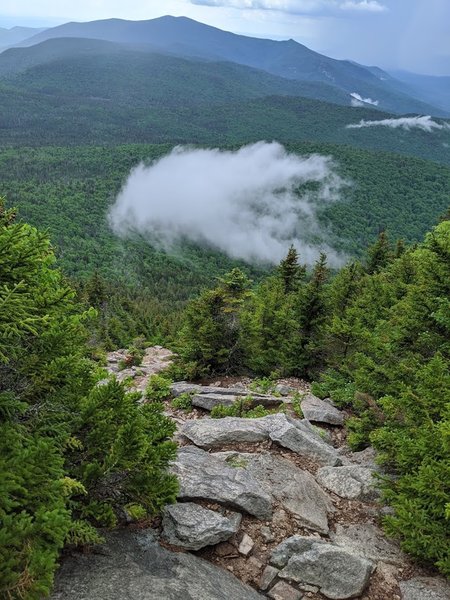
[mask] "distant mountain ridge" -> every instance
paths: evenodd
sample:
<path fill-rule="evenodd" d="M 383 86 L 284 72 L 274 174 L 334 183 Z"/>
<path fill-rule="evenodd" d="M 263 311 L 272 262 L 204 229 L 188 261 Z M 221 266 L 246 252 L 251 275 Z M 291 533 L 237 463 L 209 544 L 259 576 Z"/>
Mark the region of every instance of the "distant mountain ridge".
<path fill-rule="evenodd" d="M 357 93 L 363 98 L 369 97 L 378 102 L 379 109 L 393 112 L 431 114 L 437 116 L 448 116 L 450 112 L 408 95 L 409 87 L 377 68 L 368 68 L 353 62 L 333 59 L 320 54 L 293 40 L 278 41 L 248 37 L 220 30 L 185 17 L 167 16 L 145 21 L 130 21 L 112 19 L 82 23 L 69 23 L 45 30 L 21 42 L 20 46 L 31 46 L 52 38 L 90 38 L 123 44 L 148 45 L 160 51 L 186 57 L 193 57 L 213 61 L 229 61 L 259 69 L 287 79 L 324 83 L 348 94 Z"/>
<path fill-rule="evenodd" d="M 37 28 L 16 26 L 11 28 L 4 28 L 0 27 L 0 52 L 2 48 L 14 45 L 19 44 L 27 39 L 44 31 L 46 28 Z"/>

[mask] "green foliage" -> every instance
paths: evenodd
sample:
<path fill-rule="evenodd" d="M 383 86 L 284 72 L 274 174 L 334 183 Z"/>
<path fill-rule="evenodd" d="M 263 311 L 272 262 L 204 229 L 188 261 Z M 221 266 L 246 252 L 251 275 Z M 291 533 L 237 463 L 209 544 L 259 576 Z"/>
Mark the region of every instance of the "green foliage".
<path fill-rule="evenodd" d="M 231 374 L 241 369 L 243 354 L 243 349 L 240 342 L 240 313 L 245 300 L 250 294 L 249 290 L 250 282 L 244 273 L 240 269 L 236 268 L 219 280 L 218 286 L 214 289 L 203 292 L 198 299 L 192 301 L 188 306 L 185 312 L 184 326 L 181 331 L 178 349 L 183 364 L 189 365 L 192 377 L 218 373 Z"/>
<path fill-rule="evenodd" d="M 352 381 L 342 373 L 332 369 L 330 369 L 320 374 L 319 381 L 313 382 L 311 388 L 312 393 L 320 398 L 325 398 L 330 397 L 336 405 L 343 408 L 352 404 L 355 398 L 356 387 L 353 381 Z"/>
<path fill-rule="evenodd" d="M 186 412 L 192 412 L 192 394 L 186 393 L 182 393 L 171 401 L 172 408 L 182 410 Z"/>
<path fill-rule="evenodd" d="M 171 393 L 171 386 L 173 381 L 166 376 L 161 374 L 154 374 L 149 378 L 145 392 L 145 397 L 152 401 L 159 401 L 167 399 Z"/>
<path fill-rule="evenodd" d="M 255 392 L 267 394 L 269 393 L 273 393 L 275 385 L 275 378 L 269 377 L 256 378 L 252 380 L 249 386 L 250 389 Z"/>
<path fill-rule="evenodd" d="M 396 475 L 384 483 L 385 497 L 396 512 L 385 519 L 387 531 L 399 538 L 405 550 L 418 557 L 435 563 L 447 576 L 450 572 L 450 560 L 447 541 L 450 532 L 446 509 L 450 492 L 449 439 L 450 374 L 449 370 L 450 348 L 449 342 L 450 324 L 448 301 L 450 290 L 450 223 L 444 220 L 427 236 L 424 244 L 412 249 L 405 249 L 395 258 L 372 261 L 369 275 L 360 279 L 357 292 L 352 295 L 340 318 L 351 333 L 352 339 L 338 368 L 323 375 L 313 390 L 323 395 L 330 395 L 336 402 L 351 403 L 358 416 L 348 420 L 349 442 L 353 448 L 358 449 L 372 443 L 379 453 L 379 459 Z"/>
<path fill-rule="evenodd" d="M 9 599 L 40 599 L 49 594 L 60 551 L 64 544 L 92 544 L 101 541 L 94 525 L 114 526 L 122 514 L 124 504 L 138 503 L 151 513 L 157 513 L 166 502 L 174 501 L 177 491 L 177 482 L 167 471 L 168 464 L 175 454 L 175 446 L 170 440 L 175 425 L 162 414 L 162 406 L 156 403 L 140 405 L 136 394 L 127 394 L 123 385 L 113 381 L 101 386 L 95 385 L 98 378 L 86 344 L 89 335 L 86 325 L 97 316 L 93 310 L 84 311 L 75 299 L 75 294 L 54 265 L 54 257 L 47 237 L 29 225 L 15 222 L 13 212 L 4 210 L 0 201 L 0 470 L 2 474 L 0 488 L 0 596 Z"/>
<path fill-rule="evenodd" d="M 131 503 L 123 507 L 129 518 L 134 521 L 139 521 L 145 519 L 148 513 L 146 509 L 142 505 L 134 503 Z"/>
<path fill-rule="evenodd" d="M 304 417 L 303 412 L 301 406 L 301 401 L 302 397 L 297 391 L 293 396 L 291 401 L 292 405 L 292 408 L 296 416 L 297 417 L 301 419 Z"/>

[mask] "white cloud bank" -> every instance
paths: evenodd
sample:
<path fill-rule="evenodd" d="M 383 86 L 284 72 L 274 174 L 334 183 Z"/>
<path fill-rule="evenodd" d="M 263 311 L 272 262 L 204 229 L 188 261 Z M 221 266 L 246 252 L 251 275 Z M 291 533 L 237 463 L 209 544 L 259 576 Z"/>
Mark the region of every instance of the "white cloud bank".
<path fill-rule="evenodd" d="M 340 8 L 344 10 L 352 10 L 368 12 L 374 12 L 376 13 L 388 11 L 387 7 L 376 0 L 363 0 L 361 1 L 347 0 L 340 5 Z"/>
<path fill-rule="evenodd" d="M 348 129 L 359 129 L 371 127 L 383 126 L 395 129 L 401 128 L 408 131 L 412 129 L 416 128 L 429 133 L 435 130 L 439 130 L 450 129 L 450 123 L 439 123 L 433 120 L 431 116 L 417 116 L 415 117 L 402 117 L 394 119 L 372 120 L 362 120 L 356 124 L 350 124 L 345 127 Z"/>
<path fill-rule="evenodd" d="M 233 257 L 255 262 L 276 263 L 285 256 L 291 243 L 295 245 L 305 262 L 312 263 L 322 250 L 327 252 L 331 264 L 339 264 L 342 260 L 326 245 L 316 246 L 305 240 L 311 235 L 320 235 L 320 229 L 315 218 L 317 203 L 337 201 L 344 182 L 336 173 L 332 158 L 316 155 L 306 157 L 290 154 L 278 143 L 259 142 L 234 151 L 179 147 L 149 166 L 142 164 L 133 169 L 110 211 L 110 223 L 114 231 L 121 236 L 137 233 L 145 236 L 149 242 L 170 251 L 183 239 L 212 246 Z M 308 190 L 299 195 L 295 189 L 301 184 L 308 184 Z"/>
<path fill-rule="evenodd" d="M 364 105 L 370 104 L 376 106 L 380 105 L 378 100 L 373 100 L 370 98 L 364 98 L 359 94 L 355 92 L 354 92 L 350 94 L 350 95 L 352 99 L 351 102 L 352 106 L 357 107 L 366 106 Z"/>
<path fill-rule="evenodd" d="M 191 4 L 215 7 L 225 7 L 248 10 L 266 10 L 283 12 L 293 14 L 320 14 L 332 12 L 339 10 L 360 12 L 378 13 L 388 11 L 387 7 L 376 0 L 348 0 L 344 1 L 340 0 L 190 0 Z"/>

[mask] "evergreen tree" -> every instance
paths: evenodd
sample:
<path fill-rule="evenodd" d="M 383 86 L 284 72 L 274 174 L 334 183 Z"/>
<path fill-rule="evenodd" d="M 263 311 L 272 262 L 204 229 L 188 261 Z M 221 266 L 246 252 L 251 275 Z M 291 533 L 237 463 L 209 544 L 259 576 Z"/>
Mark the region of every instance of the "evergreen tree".
<path fill-rule="evenodd" d="M 325 325 L 327 314 L 327 306 L 325 285 L 328 277 L 327 258 L 322 252 L 314 267 L 310 281 L 306 287 L 301 297 L 300 328 L 300 346 L 298 354 L 297 370 L 299 375 L 309 375 L 320 370 L 323 364 L 322 360 L 324 345 Z"/>
<path fill-rule="evenodd" d="M 249 295 L 250 281 L 240 269 L 236 268 L 219 280 L 218 286 L 212 290 L 205 291 L 196 299 L 189 304 L 185 312 L 185 321 L 180 336 L 178 349 L 185 370 L 192 378 L 207 374 L 224 373 L 234 373 L 242 369 L 244 357 L 240 334 L 240 319 L 242 307 Z"/>
<path fill-rule="evenodd" d="M 298 286 L 305 276 L 307 269 L 299 264 L 299 255 L 294 245 L 291 245 L 286 257 L 281 261 L 278 267 L 278 270 L 284 286 L 284 292 L 287 294 L 297 289 Z"/>
<path fill-rule="evenodd" d="M 0 201 L 0 563 L 0 594 L 1 598 L 37 600 L 49 594 L 60 550 L 65 543 L 80 544 L 100 541 L 95 525 L 113 526 L 128 507 L 138 507 L 141 514 L 157 512 L 164 503 L 176 499 L 176 482 L 167 472 L 168 463 L 174 457 L 175 447 L 169 440 L 175 426 L 163 414 L 160 404 L 139 405 L 136 395 L 127 394 L 123 385 L 113 382 L 96 388 L 97 375 L 94 366 L 86 357 L 89 353 L 87 322 L 94 316 L 91 310 L 83 312 L 75 299 L 75 294 L 54 265 L 54 257 L 46 235 L 24 223 L 15 223 L 13 211 L 5 211 Z"/>
<path fill-rule="evenodd" d="M 392 258 L 392 250 L 386 233 L 384 230 L 379 233 L 377 241 L 368 249 L 367 273 L 372 274 L 386 267 Z"/>

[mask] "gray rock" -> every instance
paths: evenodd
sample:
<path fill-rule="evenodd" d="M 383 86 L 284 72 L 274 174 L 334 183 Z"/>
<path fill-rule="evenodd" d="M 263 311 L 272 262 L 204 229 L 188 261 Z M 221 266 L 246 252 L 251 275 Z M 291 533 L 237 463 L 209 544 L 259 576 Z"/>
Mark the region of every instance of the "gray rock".
<path fill-rule="evenodd" d="M 277 384 L 274 389 L 274 391 L 282 396 L 286 397 L 287 396 L 296 391 L 294 387 L 283 384 Z"/>
<path fill-rule="evenodd" d="M 373 500 L 380 496 L 376 488 L 376 482 L 373 469 L 355 465 L 351 466 L 327 467 L 320 468 L 316 476 L 319 483 L 342 498 Z"/>
<path fill-rule="evenodd" d="M 243 555 L 244 556 L 248 556 L 252 550 L 254 546 L 254 542 L 253 540 L 248 534 L 244 533 L 243 537 L 239 545 L 238 549 L 239 553 Z"/>
<path fill-rule="evenodd" d="M 193 384 L 183 381 L 179 382 L 176 382 L 171 385 L 170 390 L 172 396 L 175 397 L 185 393 L 196 393 L 200 390 L 202 386 L 195 384 Z"/>
<path fill-rule="evenodd" d="M 318 586 L 323 595 L 334 600 L 342 600 L 359 596 L 367 586 L 373 569 L 372 563 L 331 544 L 320 544 L 313 544 L 309 550 L 301 554 L 294 554 L 278 576 L 282 578 Z"/>
<path fill-rule="evenodd" d="M 421 577 L 400 582 L 399 586 L 402 594 L 402 600 L 450 600 L 450 584 L 445 581 L 444 579 L 435 577 Z"/>
<path fill-rule="evenodd" d="M 262 526 L 260 530 L 261 535 L 265 542 L 268 543 L 275 541 L 275 537 L 271 530 L 268 526 Z"/>
<path fill-rule="evenodd" d="M 308 393 L 303 398 L 301 402 L 301 407 L 304 417 L 310 421 L 320 422 L 329 424 L 342 426 L 344 422 L 344 418 L 343 413 L 336 408 L 330 403 L 317 397 L 312 394 Z"/>
<path fill-rule="evenodd" d="M 273 600 L 302 600 L 303 594 L 290 585 L 285 582 L 280 581 L 272 588 L 267 596 Z"/>
<path fill-rule="evenodd" d="M 376 562 L 380 561 L 389 564 L 399 566 L 404 566 L 408 561 L 407 557 L 396 543 L 387 539 L 382 532 L 376 525 L 369 523 L 355 524 L 344 527 L 340 525 L 336 525 L 336 533 L 332 533 L 330 536 L 333 543 L 342 547 L 349 551 Z"/>
<path fill-rule="evenodd" d="M 315 537 L 307 537 L 298 535 L 294 535 L 286 539 L 277 546 L 272 552 L 270 562 L 278 568 L 282 568 L 286 566 L 292 556 L 296 554 L 301 554 L 308 551 L 316 544 L 327 543 L 323 540 Z"/>
<path fill-rule="evenodd" d="M 205 410 L 210 411 L 215 407 L 219 405 L 227 406 L 227 407 L 231 406 L 236 402 L 245 398 L 241 395 L 237 396 L 231 394 L 215 393 L 202 393 L 204 392 L 195 394 L 192 398 L 192 405 Z M 255 396 L 252 394 L 248 398 L 248 407 L 253 408 L 258 405 L 261 405 L 267 408 L 274 407 L 278 407 L 282 402 L 281 398 L 270 396 Z"/>
<path fill-rule="evenodd" d="M 221 419 L 204 419 L 187 421 L 181 430 L 181 434 L 189 439 L 198 446 L 204 448 L 215 448 L 225 444 L 244 442 L 254 443 L 270 439 L 291 450 L 326 465 L 334 466 L 341 464 L 341 460 L 336 449 L 321 438 L 308 421 L 295 420 L 281 413 L 255 419 L 245 419 L 237 417 L 228 417 Z"/>
<path fill-rule="evenodd" d="M 349 452 L 343 459 L 343 465 L 353 465 L 355 464 L 369 468 L 379 471 L 380 467 L 376 463 L 376 453 L 373 447 L 369 447 L 361 451 L 355 452 Z"/>
<path fill-rule="evenodd" d="M 209 394 L 202 393 L 198 393 L 192 396 L 192 405 L 195 407 L 201 408 L 205 410 L 210 411 L 216 406 L 220 405 L 227 406 L 232 406 L 236 399 L 236 396 L 232 395 L 216 394 L 211 393 Z"/>
<path fill-rule="evenodd" d="M 203 419 L 186 421 L 180 432 L 196 445 L 202 448 L 212 448 L 231 443 L 248 442 L 254 443 L 264 441 L 268 439 L 268 432 L 267 425 L 263 418 L 253 419 L 247 419 L 236 417 L 228 417 L 220 419 Z"/>
<path fill-rule="evenodd" d="M 180 485 L 179 498 L 186 500 L 204 499 L 213 501 L 242 510 L 263 520 L 271 517 L 272 505 L 271 497 L 267 492 L 252 476 L 243 469 L 230 467 L 221 460 L 196 447 L 189 446 L 180 448 L 177 458 L 172 465 L 171 470 L 178 478 Z"/>
<path fill-rule="evenodd" d="M 263 600 L 263 596 L 239 581 L 231 574 L 189 553 L 173 553 L 159 546 L 152 536 L 144 532 L 136 533 L 125 530 L 106 535 L 107 542 L 100 551 L 87 554 L 75 554 L 62 561 L 62 566 L 57 574 L 51 600 L 228 600 L 232 599 L 247 600 Z"/>
<path fill-rule="evenodd" d="M 231 519 L 193 503 L 187 502 L 165 507 L 162 524 L 163 528 L 163 536 L 170 544 L 196 551 L 206 546 L 213 545 L 227 540 L 238 531 L 242 515 L 235 513 Z"/>
<path fill-rule="evenodd" d="M 319 434 L 313 431 L 309 422 L 305 421 L 296 420 L 281 414 L 271 415 L 264 418 L 269 422 L 269 437 L 282 446 L 318 462 L 323 465 L 337 466 L 341 464 L 341 460 L 336 449 L 321 438 Z"/>
<path fill-rule="evenodd" d="M 226 457 L 227 461 L 232 464 L 240 465 L 278 501 L 284 509 L 289 511 L 302 526 L 323 533 L 328 533 L 328 513 L 334 510 L 330 497 L 322 490 L 310 473 L 299 468 L 288 460 L 269 453 L 256 454 L 227 452 L 218 454 Z"/>
<path fill-rule="evenodd" d="M 268 589 L 277 576 L 279 571 L 279 570 L 272 566 L 268 565 L 264 570 L 261 576 L 259 583 L 259 588 L 264 591 Z"/>

